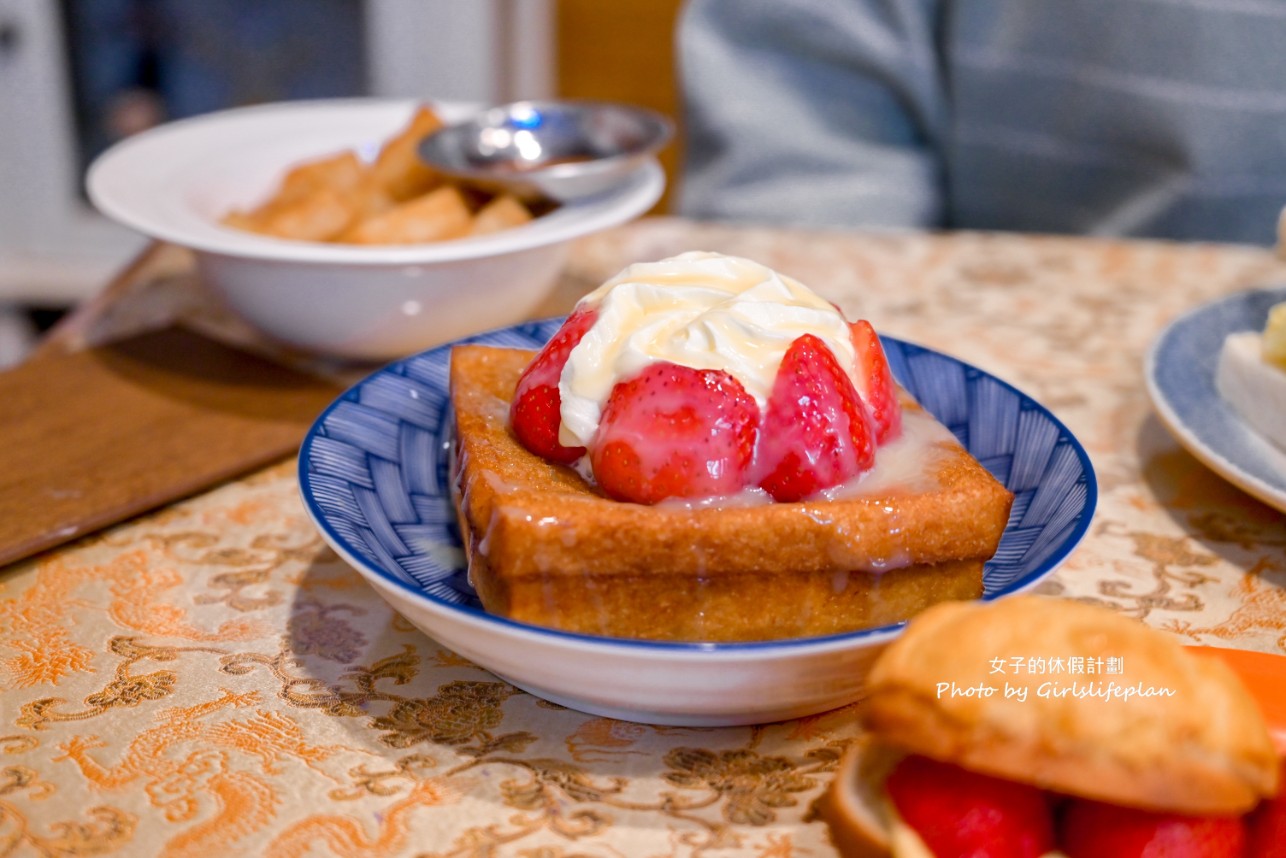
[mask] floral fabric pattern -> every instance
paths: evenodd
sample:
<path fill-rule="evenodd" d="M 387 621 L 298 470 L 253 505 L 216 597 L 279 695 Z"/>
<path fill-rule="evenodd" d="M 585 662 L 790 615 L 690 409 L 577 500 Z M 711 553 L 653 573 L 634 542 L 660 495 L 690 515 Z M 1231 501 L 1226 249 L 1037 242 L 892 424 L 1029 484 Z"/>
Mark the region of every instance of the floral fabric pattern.
<path fill-rule="evenodd" d="M 323 543 L 301 508 L 293 462 L 284 462 L 177 504 L 0 571 L 0 856 L 126 855 L 687 856 L 797 858 L 833 855 L 824 825 L 810 813 L 845 747 L 856 738 L 859 705 L 793 722 L 725 729 L 646 726 L 577 713 L 522 692 L 442 647 L 398 616 Z M 787 232 L 651 219 L 581 241 L 545 314 L 565 313 L 575 299 L 630 262 L 698 248 L 748 256 L 795 277 L 884 332 L 947 352 L 1007 379 L 1049 406 L 1087 446 L 1100 479 L 1100 507 L 1088 538 L 1042 589 L 1110 606 L 1192 642 L 1286 653 L 1286 518 L 1223 482 L 1170 440 L 1143 392 L 1142 355 L 1170 318 L 1235 290 L 1286 281 L 1286 265 L 1260 248 L 965 233 L 945 235 Z M 46 347 L 72 348 L 177 317 L 238 342 L 252 337 L 205 296 L 182 253 L 161 247 Z"/>

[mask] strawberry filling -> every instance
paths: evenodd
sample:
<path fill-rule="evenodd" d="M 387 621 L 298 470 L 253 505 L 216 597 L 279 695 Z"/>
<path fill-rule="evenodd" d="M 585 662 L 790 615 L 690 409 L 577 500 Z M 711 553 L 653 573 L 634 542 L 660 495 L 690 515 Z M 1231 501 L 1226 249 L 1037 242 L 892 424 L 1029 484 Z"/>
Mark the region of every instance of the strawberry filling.
<path fill-rule="evenodd" d="M 1266 802 L 1246 817 L 1212 817 L 1153 812 L 1082 799 L 1066 798 L 1034 787 L 973 772 L 948 764 L 913 755 L 902 760 L 887 777 L 885 790 L 902 820 L 916 832 L 935 858 L 1037 858 L 1055 850 L 1073 858 L 1278 858 L 1286 847 L 1277 837 L 1283 820 L 1282 798 Z"/>
<path fill-rule="evenodd" d="M 910 756 L 901 761 L 886 779 L 885 788 L 899 815 L 920 837 L 935 858 L 1039 858 L 1054 848 L 1054 826 L 1049 801 L 1042 791 L 1036 788 L 977 773 L 919 756 Z"/>
<path fill-rule="evenodd" d="M 866 321 L 850 326 L 858 363 L 849 373 L 820 338 L 806 333 L 792 342 L 779 366 L 768 402 L 762 409 L 733 376 L 721 370 L 696 369 L 662 361 L 613 386 L 589 448 L 564 446 L 559 439 L 561 401 L 558 384 L 569 355 L 596 320 L 594 308 L 577 308 L 521 375 L 510 410 L 511 429 L 526 449 L 549 460 L 568 466 L 587 454 L 595 479 L 606 495 L 622 501 L 650 504 L 669 498 L 708 498 L 760 488 L 778 502 L 798 501 L 859 476 L 873 466 L 877 446 L 898 437 L 902 426 L 896 386 L 878 336 Z"/>
<path fill-rule="evenodd" d="M 1286 858 L 1286 758 L 1282 759 L 1280 766 L 1282 787 L 1276 798 L 1261 803 L 1247 818 L 1248 835 L 1249 841 L 1247 855 L 1251 858 Z"/>
<path fill-rule="evenodd" d="M 1092 855 L 1107 858 L 1142 858 L 1153 855 L 1181 858 L 1242 858 L 1246 855 L 1247 834 L 1244 820 L 1238 817 L 1204 817 L 1154 812 L 1089 801 L 1077 800 L 1069 802 L 1062 812 L 1060 822 L 1060 844 L 1069 858 L 1087 858 Z"/>

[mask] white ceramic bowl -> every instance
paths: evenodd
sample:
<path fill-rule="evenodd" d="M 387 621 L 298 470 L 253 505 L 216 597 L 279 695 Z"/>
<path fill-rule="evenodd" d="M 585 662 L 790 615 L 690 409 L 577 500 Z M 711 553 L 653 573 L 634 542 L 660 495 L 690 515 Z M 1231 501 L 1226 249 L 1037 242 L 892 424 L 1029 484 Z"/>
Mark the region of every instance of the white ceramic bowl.
<path fill-rule="evenodd" d="M 356 99 L 294 102 L 228 110 L 167 124 L 123 141 L 97 159 L 87 175 L 89 199 L 104 214 L 148 236 L 193 249 L 200 275 L 231 311 L 274 340 L 309 351 L 360 360 L 383 360 L 404 356 L 452 338 L 525 319 L 542 302 L 561 269 L 571 240 L 631 220 L 653 206 L 664 188 L 664 173 L 653 159 L 620 186 L 593 198 L 569 203 L 524 225 L 481 237 L 415 245 L 370 247 L 283 240 L 256 235 L 221 225 L 218 219 L 231 209 L 251 207 L 269 195 L 290 165 L 352 148 L 366 158 L 408 121 L 418 101 Z M 449 122 L 473 115 L 476 107 L 438 102 L 434 106 Z"/>

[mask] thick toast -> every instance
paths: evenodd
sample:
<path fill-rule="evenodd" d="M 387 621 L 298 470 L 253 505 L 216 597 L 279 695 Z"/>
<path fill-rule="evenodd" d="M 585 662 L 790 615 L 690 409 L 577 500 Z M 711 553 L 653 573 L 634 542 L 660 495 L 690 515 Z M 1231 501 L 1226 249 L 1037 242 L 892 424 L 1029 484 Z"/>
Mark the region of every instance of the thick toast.
<path fill-rule="evenodd" d="M 856 494 L 840 498 L 742 506 L 638 505 L 607 499 L 573 469 L 548 462 L 523 448 L 508 429 L 508 409 L 517 380 L 534 352 L 463 345 L 453 350 L 449 383 L 456 422 L 457 506 L 473 583 L 488 611 L 528 623 L 597 635 L 668 640 L 741 641 L 830 634 L 903 620 L 939 601 L 980 597 L 982 565 L 995 551 L 1007 521 L 1012 495 L 909 398 L 906 403 L 906 450 L 881 460 Z"/>

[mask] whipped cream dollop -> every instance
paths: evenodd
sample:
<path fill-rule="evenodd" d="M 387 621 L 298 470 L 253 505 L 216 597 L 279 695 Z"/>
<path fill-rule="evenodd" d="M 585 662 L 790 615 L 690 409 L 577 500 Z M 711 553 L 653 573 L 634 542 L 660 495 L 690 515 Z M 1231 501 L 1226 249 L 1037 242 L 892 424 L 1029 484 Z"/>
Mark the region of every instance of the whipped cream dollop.
<path fill-rule="evenodd" d="M 579 307 L 596 307 L 597 320 L 570 353 L 560 378 L 561 417 L 560 444 L 586 447 L 596 432 L 606 402 L 615 383 L 634 377 L 652 363 L 665 361 L 697 369 L 721 369 L 734 376 L 763 409 L 770 396 L 779 365 L 792 342 L 807 332 L 823 340 L 865 397 L 864 383 L 854 373 L 856 358 L 848 323 L 834 306 L 795 280 L 751 260 L 707 252 L 690 252 L 659 261 L 633 264 L 581 300 Z"/>

